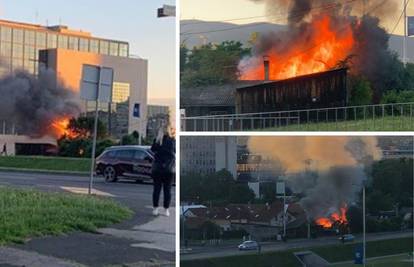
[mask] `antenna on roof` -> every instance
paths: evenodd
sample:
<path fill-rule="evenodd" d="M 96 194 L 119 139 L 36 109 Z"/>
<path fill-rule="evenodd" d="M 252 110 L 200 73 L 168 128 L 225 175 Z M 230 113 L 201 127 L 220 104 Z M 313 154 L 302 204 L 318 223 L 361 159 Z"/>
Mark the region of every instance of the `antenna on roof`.
<path fill-rule="evenodd" d="M 49 26 L 48 21 L 48 19 L 46 19 L 46 26 L 48 27 Z"/>
<path fill-rule="evenodd" d="M 63 18 L 59 17 L 59 25 L 62 25 L 62 19 Z"/>
<path fill-rule="evenodd" d="M 38 23 L 38 19 L 39 15 L 38 9 L 36 9 L 35 14 L 35 23 L 37 24 Z"/>

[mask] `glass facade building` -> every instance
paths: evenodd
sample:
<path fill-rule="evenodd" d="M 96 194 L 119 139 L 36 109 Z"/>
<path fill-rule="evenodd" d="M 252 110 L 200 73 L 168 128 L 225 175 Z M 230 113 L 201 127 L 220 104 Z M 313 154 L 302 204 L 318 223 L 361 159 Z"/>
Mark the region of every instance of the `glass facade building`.
<path fill-rule="evenodd" d="M 66 26 L 57 26 L 45 27 L 38 25 L 5 21 L 0 20 L 0 58 L 2 63 L 0 67 L 0 76 L 14 71 L 23 69 L 33 74 L 37 74 L 39 67 L 39 51 L 46 49 L 60 48 L 106 55 L 125 57 L 129 57 L 129 44 L 126 42 L 96 38 L 87 33 L 68 30 Z"/>

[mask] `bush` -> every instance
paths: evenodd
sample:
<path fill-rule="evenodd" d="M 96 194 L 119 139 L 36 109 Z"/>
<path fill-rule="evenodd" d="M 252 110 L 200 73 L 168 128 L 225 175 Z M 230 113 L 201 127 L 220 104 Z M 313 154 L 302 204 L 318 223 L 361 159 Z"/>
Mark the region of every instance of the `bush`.
<path fill-rule="evenodd" d="M 407 90 L 399 91 L 395 90 L 392 90 L 388 91 L 382 96 L 381 103 L 386 104 L 397 103 L 401 103 L 414 102 L 414 90 Z"/>

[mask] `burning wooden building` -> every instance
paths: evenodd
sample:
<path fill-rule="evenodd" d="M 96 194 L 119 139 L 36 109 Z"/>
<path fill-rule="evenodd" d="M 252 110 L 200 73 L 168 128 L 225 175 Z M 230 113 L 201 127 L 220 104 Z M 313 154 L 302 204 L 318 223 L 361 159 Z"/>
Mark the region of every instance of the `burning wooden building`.
<path fill-rule="evenodd" d="M 347 68 L 341 68 L 333 70 L 295 77 L 277 81 L 264 82 L 244 87 L 240 87 L 236 89 L 236 113 L 252 113 L 308 109 L 346 106 L 348 100 Z"/>

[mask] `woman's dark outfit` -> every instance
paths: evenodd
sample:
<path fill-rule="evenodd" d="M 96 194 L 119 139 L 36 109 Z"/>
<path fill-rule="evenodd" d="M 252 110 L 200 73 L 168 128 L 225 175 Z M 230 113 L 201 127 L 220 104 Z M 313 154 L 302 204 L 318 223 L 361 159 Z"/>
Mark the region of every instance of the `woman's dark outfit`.
<path fill-rule="evenodd" d="M 152 176 L 154 185 L 153 196 L 153 207 L 158 207 L 161 189 L 163 189 L 164 197 L 164 207 L 165 209 L 169 208 L 171 200 L 171 188 L 172 180 L 175 175 L 175 140 L 167 135 L 163 135 L 162 146 L 154 140 L 151 150 L 154 152 L 154 160 L 152 166 Z"/>

